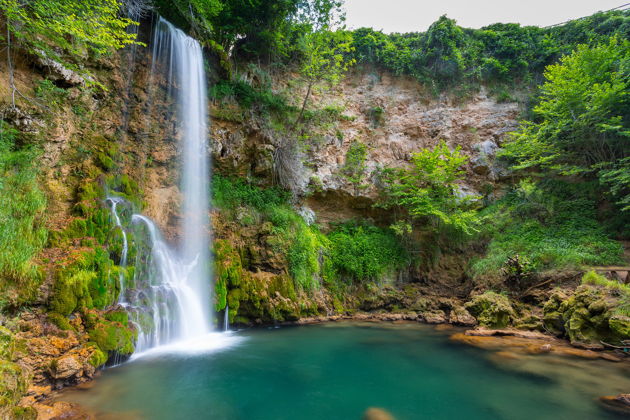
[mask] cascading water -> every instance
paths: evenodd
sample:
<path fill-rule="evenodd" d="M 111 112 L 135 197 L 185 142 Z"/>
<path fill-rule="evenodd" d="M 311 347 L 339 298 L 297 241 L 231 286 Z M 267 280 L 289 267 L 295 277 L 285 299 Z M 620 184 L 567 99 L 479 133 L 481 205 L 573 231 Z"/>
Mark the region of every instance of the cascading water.
<path fill-rule="evenodd" d="M 229 305 L 226 304 L 226 306 L 224 316 L 224 331 L 229 331 L 230 326 L 229 325 Z"/>
<path fill-rule="evenodd" d="M 183 198 L 182 208 L 181 245 L 179 249 L 173 249 L 164 241 L 158 228 L 149 218 L 135 213 L 129 221 L 134 230 L 136 252 L 135 273 L 132 286 L 122 284 L 119 302 L 128 312 L 138 331 L 136 352 L 143 352 L 152 348 L 180 341 L 188 341 L 206 336 L 209 332 L 212 321 L 209 306 L 211 298 L 211 271 L 209 205 L 209 168 L 207 144 L 207 92 L 202 52 L 199 43 L 160 17 L 156 25 L 153 40 L 153 59 L 150 81 L 163 76 L 168 84 L 168 96 L 176 103 L 177 126 L 174 134 L 179 139 L 182 156 L 181 187 Z M 114 222 L 123 232 L 125 261 L 127 257 L 127 234 L 117 210 L 123 199 L 110 196 L 107 200 L 110 205 Z"/>
<path fill-rule="evenodd" d="M 122 237 L 122 246 L 119 264 L 123 268 L 127 267 L 128 245 L 127 233 L 123 225 L 118 210 L 118 206 L 126 202 L 120 197 L 111 196 L 113 197 L 107 197 L 106 202 L 110 204 L 111 208 L 111 213 L 116 227 L 120 230 Z M 119 295 L 118 304 L 125 305 L 125 278 L 124 273 L 122 270 L 119 275 Z"/>

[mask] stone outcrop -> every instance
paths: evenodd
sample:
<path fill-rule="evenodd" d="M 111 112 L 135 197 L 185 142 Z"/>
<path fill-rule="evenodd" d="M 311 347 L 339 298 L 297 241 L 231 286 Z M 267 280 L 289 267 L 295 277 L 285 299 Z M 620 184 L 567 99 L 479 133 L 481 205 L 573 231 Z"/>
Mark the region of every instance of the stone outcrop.
<path fill-rule="evenodd" d="M 566 336 L 575 345 L 593 349 L 599 349 L 603 348 L 601 341 L 618 344 L 621 340 L 630 339 L 630 318 L 614 311 L 619 304 L 619 299 L 611 294 L 610 290 L 590 285 L 581 285 L 572 294 L 567 291 L 555 290 L 549 299 L 544 305 L 544 325 L 550 331 L 560 336 Z"/>

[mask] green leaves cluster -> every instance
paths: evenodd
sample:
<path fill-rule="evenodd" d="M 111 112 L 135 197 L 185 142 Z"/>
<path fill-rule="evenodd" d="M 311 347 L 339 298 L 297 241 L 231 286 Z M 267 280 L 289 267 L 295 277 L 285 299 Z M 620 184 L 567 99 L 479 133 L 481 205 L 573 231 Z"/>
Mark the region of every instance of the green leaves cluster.
<path fill-rule="evenodd" d="M 138 24 L 127 18 L 119 17 L 122 4 L 120 0 L 77 1 L 71 0 L 0 0 L 1 20 L 6 24 L 11 36 L 32 53 L 42 57 L 58 61 L 74 69 L 81 69 L 77 61 L 88 53 L 97 54 L 104 54 L 113 49 L 119 49 L 136 42 L 136 35 L 126 29 L 131 25 Z M 9 38 L 3 41 L 10 42 Z"/>
<path fill-rule="evenodd" d="M 353 141 L 348 150 L 345 157 L 345 162 L 341 170 L 342 176 L 355 186 L 355 190 L 361 187 L 366 177 L 366 162 L 368 151 L 367 145 L 358 141 Z"/>
<path fill-rule="evenodd" d="M 505 148 L 503 155 L 513 161 L 516 169 L 538 169 L 547 174 L 594 177 L 599 177 L 604 187 L 615 197 L 625 210 L 630 209 L 630 177 L 628 173 L 630 154 L 630 41 L 613 38 L 606 43 L 592 47 L 581 45 L 570 55 L 566 56 L 558 63 L 547 68 L 539 104 L 534 109 L 535 121 L 524 124 Z"/>
<path fill-rule="evenodd" d="M 297 288 L 304 290 L 313 290 L 321 287 L 322 283 L 333 289 L 350 283 L 371 282 L 379 282 L 408 265 L 409 257 L 400 240 L 391 229 L 384 229 L 365 223 L 351 222 L 335 226 L 331 232 L 325 234 L 315 225 L 308 225 L 300 214 L 289 204 L 290 195 L 285 191 L 275 188 L 261 188 L 247 183 L 243 180 L 215 175 L 213 179 L 213 204 L 220 209 L 223 216 L 243 226 L 258 226 L 260 232 L 264 232 L 264 241 L 277 255 L 286 257 L 287 269 Z"/>
<path fill-rule="evenodd" d="M 484 224 L 477 239 L 488 242 L 486 255 L 472 263 L 472 271 L 475 277 L 496 276 L 509 260 L 517 255 L 522 261 L 527 261 L 531 271 L 536 272 L 552 269 L 578 268 L 584 265 L 607 265 L 619 263 L 622 251 L 620 244 L 609 238 L 597 219 L 595 196 L 592 189 L 582 182 L 577 184 L 557 181 L 534 182 L 525 178 L 502 198 L 482 211 L 482 216 L 490 222 Z"/>
<path fill-rule="evenodd" d="M 606 41 L 615 35 L 620 39 L 630 39 L 630 11 L 613 11 L 600 13 L 553 28 L 523 27 L 517 24 L 493 24 L 480 29 L 470 29 L 459 27 L 454 20 L 442 16 L 425 32 L 398 34 L 387 34 L 367 28 L 362 28 L 353 32 L 355 51 L 351 54 L 360 63 L 377 66 L 397 74 L 406 74 L 441 89 L 469 84 L 483 83 L 490 84 L 530 85 L 538 82 L 545 67 L 554 62 L 564 54 L 570 53 L 578 44 L 585 43 L 592 45 Z"/>
<path fill-rule="evenodd" d="M 409 262 L 409 256 L 396 235 L 391 229 L 384 229 L 364 223 L 349 222 L 338 226 L 331 232 L 327 236 L 330 242 L 330 256 L 333 267 L 343 280 L 360 282 L 373 281 L 380 282 L 384 277 L 394 275 L 396 271 L 405 267 Z"/>
<path fill-rule="evenodd" d="M 467 196 L 459 193 L 457 182 L 463 178 L 465 172 L 462 167 L 468 159 L 461 151 L 460 147 L 451 150 L 443 140 L 432 149 L 425 149 L 412 155 L 412 168 L 395 171 L 386 178 L 386 186 L 390 201 L 388 205 L 400 206 L 406 210 L 412 222 L 420 222 L 430 225 L 439 230 L 441 225 L 466 233 L 471 234 L 477 230 L 480 220 L 474 205 L 475 197 Z"/>

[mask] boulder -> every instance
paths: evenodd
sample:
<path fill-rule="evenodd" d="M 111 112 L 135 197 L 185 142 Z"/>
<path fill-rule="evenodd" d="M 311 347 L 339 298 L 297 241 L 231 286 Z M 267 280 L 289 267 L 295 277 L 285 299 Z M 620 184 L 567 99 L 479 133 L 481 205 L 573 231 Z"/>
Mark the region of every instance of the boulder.
<path fill-rule="evenodd" d="M 625 340 L 630 339 L 630 317 L 624 315 L 616 314 L 609 319 L 608 323 L 611 330 L 620 340 Z"/>
<path fill-rule="evenodd" d="M 469 311 L 462 306 L 455 306 L 449 315 L 449 321 L 451 324 L 469 327 L 477 325 L 477 320 L 471 315 Z"/>
<path fill-rule="evenodd" d="M 465 308 L 475 317 L 480 325 L 492 328 L 505 328 L 515 316 L 514 311 L 507 297 L 503 295 L 489 291 L 479 295 L 475 296 L 472 300 L 465 304 Z"/>
<path fill-rule="evenodd" d="M 429 324 L 442 324 L 447 322 L 446 315 L 443 311 L 439 310 L 434 311 L 426 312 L 425 312 L 421 314 L 421 318 L 424 319 L 425 322 Z"/>
<path fill-rule="evenodd" d="M 473 149 L 477 151 L 480 155 L 491 156 L 495 156 L 496 152 L 499 147 L 493 140 L 487 140 L 480 143 L 474 144 Z"/>
<path fill-rule="evenodd" d="M 54 361 L 51 367 L 51 375 L 56 379 L 66 379 L 78 377 L 82 376 L 83 372 L 83 366 L 81 362 L 74 356 L 64 356 Z"/>
<path fill-rule="evenodd" d="M 49 78 L 62 85 L 67 87 L 80 86 L 84 85 L 86 81 L 85 78 L 78 74 L 78 73 L 67 68 L 62 64 L 56 61 L 46 57 L 38 56 L 36 60 L 37 65 L 45 70 Z"/>

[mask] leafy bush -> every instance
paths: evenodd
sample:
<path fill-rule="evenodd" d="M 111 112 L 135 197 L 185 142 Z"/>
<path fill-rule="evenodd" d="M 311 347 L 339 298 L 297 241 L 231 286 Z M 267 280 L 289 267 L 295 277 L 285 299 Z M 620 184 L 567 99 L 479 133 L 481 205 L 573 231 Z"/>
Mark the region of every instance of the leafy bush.
<path fill-rule="evenodd" d="M 489 240 L 486 256 L 472 263 L 472 272 L 478 277 L 499 272 L 509 260 L 517 254 L 528 261 L 529 270 L 538 272 L 549 269 L 577 268 L 583 265 L 606 265 L 620 262 L 622 251 L 621 245 L 607 236 L 603 228 L 597 221 L 593 198 L 586 193 L 583 184 L 573 185 L 562 182 L 548 182 L 544 184 L 538 184 L 525 180 L 502 198 L 482 211 L 482 216 L 492 223 L 485 223 L 479 238 Z"/>
<path fill-rule="evenodd" d="M 412 220 L 428 223 L 439 230 L 441 224 L 460 232 L 471 234 L 477 230 L 480 220 L 474 206 L 474 197 L 463 196 L 458 193 L 457 182 L 465 175 L 462 166 L 467 162 L 467 158 L 460 150 L 460 146 L 451 151 L 443 140 L 433 150 L 425 149 L 412 155 L 412 168 L 393 172 L 386 178 L 386 187 L 390 200 L 387 206 L 396 205 L 405 208 Z"/>
<path fill-rule="evenodd" d="M 569 176 L 579 175 L 588 178 L 599 177 L 602 183 L 626 210 L 630 209 L 630 178 L 627 174 L 630 150 L 628 143 L 630 120 L 630 102 L 627 93 L 630 89 L 630 41 L 613 38 L 608 43 L 592 47 L 581 45 L 572 54 L 561 59 L 560 63 L 548 67 L 545 73 L 546 81 L 542 87 L 540 102 L 534 109 L 536 120 L 522 126 L 505 147 L 503 155 L 512 160 L 516 169 L 542 168 L 545 177 L 549 174 Z"/>
<path fill-rule="evenodd" d="M 338 225 L 328 236 L 330 243 L 330 256 L 333 268 L 342 280 L 359 281 L 380 281 L 383 277 L 394 274 L 396 270 L 402 269 L 409 261 L 409 256 L 392 230 L 379 228 L 368 224 L 351 223 Z"/>
<path fill-rule="evenodd" d="M 249 206 L 261 212 L 270 211 L 276 208 L 288 204 L 290 197 L 290 193 L 277 187 L 261 188 L 251 184 L 247 183 L 242 179 L 234 178 L 229 178 L 218 175 L 214 175 L 212 179 L 212 195 L 213 203 L 216 207 L 223 208 L 234 208 L 238 206 Z"/>
<path fill-rule="evenodd" d="M 355 140 L 350 146 L 345 157 L 345 162 L 341 170 L 342 176 L 348 181 L 353 184 L 356 190 L 360 188 L 366 177 L 366 162 L 368 151 L 367 147 L 365 144 Z"/>

